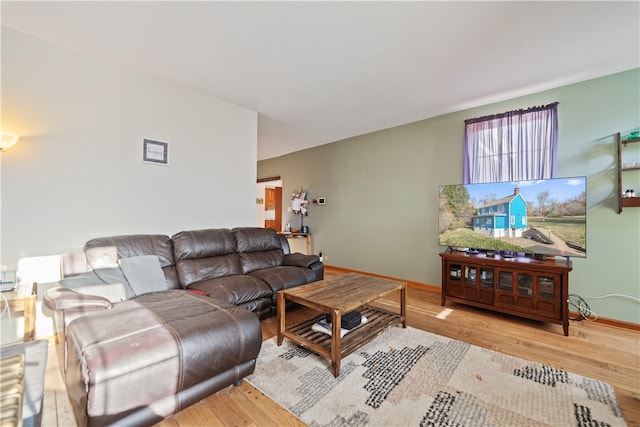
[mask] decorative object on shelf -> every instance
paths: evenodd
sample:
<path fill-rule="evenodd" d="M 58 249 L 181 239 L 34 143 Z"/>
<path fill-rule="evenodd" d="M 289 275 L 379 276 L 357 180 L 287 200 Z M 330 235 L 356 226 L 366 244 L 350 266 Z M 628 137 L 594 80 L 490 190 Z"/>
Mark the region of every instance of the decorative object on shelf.
<path fill-rule="evenodd" d="M 142 162 L 146 163 L 162 165 L 168 165 L 168 143 L 156 141 L 148 139 L 143 139 L 143 143 Z"/>
<path fill-rule="evenodd" d="M 304 233 L 308 233 L 308 227 L 304 227 L 304 217 L 308 215 L 308 192 L 301 189 L 300 187 L 297 191 L 292 194 L 292 202 L 291 204 L 292 212 L 297 215 L 300 215 L 301 221 L 300 228 L 300 232 Z"/>
<path fill-rule="evenodd" d="M 0 151 L 5 151 L 10 148 L 14 146 L 18 141 L 19 140 L 19 136 L 10 132 L 0 131 L 1 135 L 0 144 Z"/>

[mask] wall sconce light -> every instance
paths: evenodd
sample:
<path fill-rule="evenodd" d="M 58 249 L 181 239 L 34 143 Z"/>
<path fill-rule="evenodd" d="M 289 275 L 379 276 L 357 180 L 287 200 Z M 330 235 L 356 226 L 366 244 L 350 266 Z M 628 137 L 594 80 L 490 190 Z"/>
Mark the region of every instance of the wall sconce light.
<path fill-rule="evenodd" d="M 1 151 L 5 151 L 13 146 L 18 142 L 19 138 L 19 136 L 15 134 L 3 131 L 1 131 L 0 150 Z"/>

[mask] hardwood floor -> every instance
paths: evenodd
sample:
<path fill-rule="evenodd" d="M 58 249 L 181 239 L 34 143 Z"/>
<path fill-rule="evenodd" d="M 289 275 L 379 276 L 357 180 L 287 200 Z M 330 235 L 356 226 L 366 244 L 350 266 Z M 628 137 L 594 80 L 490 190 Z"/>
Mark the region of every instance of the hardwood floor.
<path fill-rule="evenodd" d="M 541 323 L 456 304 L 440 305 L 440 294 L 427 289 L 410 287 L 408 291 L 407 320 L 408 325 L 469 343 L 545 364 L 604 381 L 613 386 L 628 426 L 640 426 L 640 334 L 636 331 L 585 321 L 571 321 L 568 338 L 564 336 L 561 325 Z M 305 424 L 245 381 L 238 387 L 229 387 L 158 423 L 157 427 L 216 426 L 305 426 Z M 58 368 L 54 350 L 49 355 L 42 426 L 71 426 L 75 424 Z M 265 340 L 276 335 L 276 317 L 262 321 L 263 336 Z M 287 312 L 287 319 L 304 318 L 310 315 L 308 308 Z M 381 300 L 380 305 L 395 310 L 398 296 Z M 325 271 L 325 278 L 341 273 L 328 267 Z"/>

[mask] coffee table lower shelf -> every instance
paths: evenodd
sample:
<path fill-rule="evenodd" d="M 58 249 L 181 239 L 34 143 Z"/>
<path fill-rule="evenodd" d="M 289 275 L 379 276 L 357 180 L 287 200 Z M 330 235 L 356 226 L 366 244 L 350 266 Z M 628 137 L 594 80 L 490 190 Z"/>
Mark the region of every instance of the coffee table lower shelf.
<path fill-rule="evenodd" d="M 369 306 L 364 306 L 359 309 L 362 315 L 367 318 L 367 323 L 358 326 L 342 337 L 340 344 L 340 360 L 372 340 L 389 328 L 403 323 L 403 318 L 399 314 L 376 308 Z M 332 336 L 324 333 L 314 331 L 310 328 L 319 320 L 324 320 L 324 315 L 320 315 L 304 322 L 287 327 L 283 333 L 284 336 L 316 353 L 331 359 Z"/>

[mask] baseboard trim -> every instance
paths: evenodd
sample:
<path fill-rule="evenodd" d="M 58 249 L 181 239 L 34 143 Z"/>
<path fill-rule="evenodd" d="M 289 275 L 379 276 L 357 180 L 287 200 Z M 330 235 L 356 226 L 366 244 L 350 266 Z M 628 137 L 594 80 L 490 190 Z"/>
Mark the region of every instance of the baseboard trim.
<path fill-rule="evenodd" d="M 440 286 L 411 281 L 404 279 L 388 276 L 373 273 L 350 269 L 342 267 L 331 266 L 325 264 L 325 268 L 335 271 L 343 273 L 358 273 L 372 276 L 392 280 L 401 281 L 407 283 L 407 286 L 412 287 L 420 288 L 438 293 L 442 292 Z"/>
<path fill-rule="evenodd" d="M 607 318 L 603 318 L 599 317 L 595 320 L 575 320 L 577 321 L 590 322 L 602 324 L 608 326 L 640 332 L 640 324 L 613 319 Z M 570 312 L 570 318 L 579 318 L 582 314 L 575 312 Z"/>
<path fill-rule="evenodd" d="M 325 263 L 325 268 L 334 271 L 344 273 L 358 273 L 392 280 L 403 281 L 407 283 L 407 286 L 412 287 L 419 288 L 434 292 L 441 293 L 441 287 L 434 285 L 411 281 L 408 281 L 404 279 L 356 270 L 342 267 L 327 265 Z M 640 324 L 613 319 L 598 317 L 594 322 L 609 326 L 635 331 L 640 331 Z M 579 317 L 579 313 L 570 313 L 570 317 Z"/>

